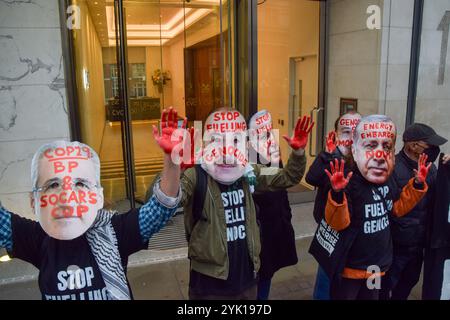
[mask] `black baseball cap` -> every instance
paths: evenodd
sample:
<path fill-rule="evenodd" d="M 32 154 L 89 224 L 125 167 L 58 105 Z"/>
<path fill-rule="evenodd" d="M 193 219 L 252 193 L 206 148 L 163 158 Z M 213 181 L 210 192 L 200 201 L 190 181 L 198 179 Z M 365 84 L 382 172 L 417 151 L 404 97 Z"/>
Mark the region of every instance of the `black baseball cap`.
<path fill-rule="evenodd" d="M 405 129 L 403 136 L 403 141 L 407 142 L 410 141 L 423 141 L 430 145 L 435 146 L 439 146 L 444 144 L 448 141 L 436 133 L 434 129 L 433 129 L 427 125 L 420 123 L 415 123 Z"/>

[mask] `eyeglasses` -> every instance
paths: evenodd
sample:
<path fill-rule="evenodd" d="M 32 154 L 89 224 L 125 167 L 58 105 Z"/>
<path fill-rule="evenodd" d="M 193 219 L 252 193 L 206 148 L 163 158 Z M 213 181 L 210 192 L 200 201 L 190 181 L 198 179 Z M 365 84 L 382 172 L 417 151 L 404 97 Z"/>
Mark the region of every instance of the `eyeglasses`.
<path fill-rule="evenodd" d="M 65 190 L 85 191 L 85 192 L 93 190 L 95 188 L 99 188 L 100 186 L 91 182 L 86 179 L 80 178 L 76 178 L 69 182 L 66 182 L 58 178 L 54 178 L 46 182 L 43 186 L 32 189 L 33 192 L 52 193 L 59 193 Z"/>

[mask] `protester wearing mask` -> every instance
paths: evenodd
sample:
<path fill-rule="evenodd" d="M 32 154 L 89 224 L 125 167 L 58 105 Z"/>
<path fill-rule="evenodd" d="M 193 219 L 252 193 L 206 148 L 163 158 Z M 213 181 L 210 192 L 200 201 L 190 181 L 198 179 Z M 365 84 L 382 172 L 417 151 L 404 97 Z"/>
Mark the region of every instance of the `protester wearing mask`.
<path fill-rule="evenodd" d="M 181 182 L 183 193 L 181 204 L 184 208 L 185 226 L 188 242 L 188 256 L 190 260 L 189 298 L 195 300 L 218 299 L 257 299 L 257 276 L 260 266 L 260 233 L 256 218 L 255 207 L 251 193 L 253 191 L 273 191 L 288 188 L 299 183 L 305 171 L 306 161 L 304 151 L 313 123 L 307 116 L 298 121 L 292 137 L 284 137 L 293 149 L 287 164 L 283 169 L 273 168 L 257 165 L 249 165 L 247 144 L 247 129 L 245 120 L 238 110 L 223 108 L 215 111 L 207 118 L 205 125 L 204 139 L 205 145 L 201 156 L 202 163 L 185 171 L 182 176 Z"/>
<path fill-rule="evenodd" d="M 392 216 L 391 225 L 394 253 L 392 265 L 382 282 L 381 299 L 406 300 L 419 280 L 422 267 L 427 234 L 428 217 L 434 205 L 435 187 L 437 168 L 433 163 L 426 180 L 429 190 L 424 197 L 407 215 L 397 218 Z M 417 163 L 421 154 L 427 154 L 429 162 L 434 163 L 440 153 L 440 146 L 448 141 L 439 135 L 429 126 L 419 123 L 407 127 L 403 135 L 404 144 L 402 149 L 396 156 L 394 174 L 400 187 L 404 187 L 415 174 L 414 170 L 417 168 Z M 449 159 L 450 155 L 445 155 L 442 162 L 446 163 Z"/>
<path fill-rule="evenodd" d="M 298 260 L 295 243 L 295 233 L 291 221 L 292 217 L 291 210 L 286 189 L 269 192 L 254 192 L 253 198 L 257 207 L 257 217 L 260 223 L 261 237 L 261 254 L 260 252 L 261 266 L 259 271 L 258 292 L 257 300 L 267 300 L 270 292 L 271 280 L 275 272 L 284 267 L 297 264 Z M 278 169 L 283 167 L 279 147 L 277 136 L 274 131 L 272 125 L 272 115 L 266 110 L 261 110 L 252 116 L 249 121 L 250 155 L 251 160 L 254 151 L 257 158 L 255 162 L 261 164 Z"/>
<path fill-rule="evenodd" d="M 328 192 L 331 188 L 329 180 L 324 169 L 330 170 L 330 161 L 345 159 L 343 160 L 350 165 L 346 166 L 346 170 L 351 167 L 351 148 L 353 137 L 353 132 L 361 117 L 360 113 L 350 112 L 341 116 L 336 120 L 334 125 L 335 131 L 330 132 L 327 137 L 326 144 L 326 150 L 321 152 L 316 158 L 310 167 L 305 178 L 306 182 L 317 188 L 317 192 L 315 200 L 313 214 L 318 225 L 324 217 Z M 319 265 L 316 277 L 316 281 L 313 294 L 313 300 L 330 300 L 330 281 L 327 275 L 320 265 Z"/>
<path fill-rule="evenodd" d="M 132 209 L 125 214 L 103 209 L 103 189 L 100 184 L 100 160 L 95 151 L 87 145 L 77 142 L 57 141 L 41 146 L 32 158 L 31 171 L 32 185 L 31 204 L 39 222 L 26 219 L 8 211 L 0 205 L 0 247 L 6 248 L 10 256 L 21 259 L 34 265 L 39 271 L 38 284 L 43 300 L 128 300 L 134 298 L 126 274 L 129 255 L 148 247 L 149 238 L 161 228 L 174 213 L 181 198 L 179 178 L 180 174 L 179 166 L 174 164 L 168 155 L 176 142 L 170 139 L 174 129 L 171 115 L 169 111 L 169 121 L 162 124 L 163 135 L 156 134 L 158 144 L 167 151 L 164 160 L 164 168 L 160 180 L 155 184 L 154 195 L 140 209 Z M 163 118 L 168 115 L 164 111 Z"/>
<path fill-rule="evenodd" d="M 392 177 L 394 166 L 396 131 L 395 126 L 391 119 L 383 115 L 371 115 L 361 119 L 354 131 L 352 149 L 352 155 L 355 162 L 354 173 L 344 174 L 344 161 L 335 160 L 335 164 L 330 164 L 332 172 L 326 171 L 330 181 L 332 189 L 329 193 L 325 211 L 325 219 L 332 229 L 339 232 L 337 243 L 345 243 L 347 248 L 339 257 L 333 256 L 343 262 L 336 265 L 340 268 L 334 274 L 331 287 L 331 294 L 333 299 L 354 300 L 379 300 L 379 285 L 375 285 L 388 270 L 392 262 L 392 243 L 389 218 L 393 215 L 398 217 L 407 214 L 424 196 L 428 188 L 426 179 L 431 163 L 427 164 L 427 156 L 423 153 L 419 158 L 415 174 L 401 191 Z M 373 287 L 368 285 L 369 278 L 375 283 Z"/>

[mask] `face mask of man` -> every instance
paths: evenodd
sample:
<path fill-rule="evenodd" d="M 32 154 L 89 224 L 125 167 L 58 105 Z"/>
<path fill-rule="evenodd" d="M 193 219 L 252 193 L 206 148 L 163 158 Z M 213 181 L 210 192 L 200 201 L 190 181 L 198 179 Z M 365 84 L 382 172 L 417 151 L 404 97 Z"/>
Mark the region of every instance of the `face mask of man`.
<path fill-rule="evenodd" d="M 260 159 L 263 164 L 272 164 L 277 166 L 280 160 L 280 156 L 279 145 L 273 131 L 272 120 L 271 114 L 267 110 L 263 110 L 253 115 L 249 122 L 249 129 L 250 143 L 253 149 L 260 155 Z"/>
<path fill-rule="evenodd" d="M 338 121 L 337 125 L 336 140 L 336 145 L 339 149 L 339 151 L 345 156 L 351 153 L 351 147 L 353 143 L 353 132 L 357 125 L 361 119 L 361 115 L 357 113 L 349 113 L 342 115 Z"/>
<path fill-rule="evenodd" d="M 38 173 L 37 188 L 33 191 L 35 212 L 44 231 L 50 236 L 59 240 L 70 240 L 78 237 L 85 233 L 92 225 L 97 215 L 98 210 L 103 207 L 103 189 L 96 184 L 96 169 L 91 155 L 93 151 L 85 145 L 68 143 L 56 148 L 49 148 L 44 151 L 42 157 L 38 160 Z"/>
<path fill-rule="evenodd" d="M 356 128 L 354 135 L 354 142 L 352 146 L 352 151 L 353 157 L 362 176 L 371 183 L 378 184 L 386 183 L 394 168 L 395 162 L 395 149 L 396 129 L 394 123 L 387 117 L 379 115 L 374 115 L 363 118 Z"/>
<path fill-rule="evenodd" d="M 424 153 L 428 156 L 428 160 L 427 161 L 434 163 L 438 157 L 440 153 L 440 147 L 438 146 L 430 146 L 429 148 L 425 149 L 423 153 Z"/>
<path fill-rule="evenodd" d="M 245 167 L 248 163 L 247 152 L 246 132 L 247 126 L 244 118 L 237 110 L 224 110 L 212 113 L 206 120 L 204 137 L 205 147 L 203 153 L 203 162 L 202 166 L 213 179 L 223 184 L 232 184 L 241 177 L 245 171 Z"/>

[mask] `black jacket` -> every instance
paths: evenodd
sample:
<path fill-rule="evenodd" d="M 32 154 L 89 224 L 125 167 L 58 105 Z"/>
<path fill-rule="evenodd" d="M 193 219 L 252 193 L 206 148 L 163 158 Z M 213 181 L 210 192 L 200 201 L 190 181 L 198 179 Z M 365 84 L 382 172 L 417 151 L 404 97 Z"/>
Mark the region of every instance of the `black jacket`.
<path fill-rule="evenodd" d="M 261 244 L 261 254 L 260 252 L 261 265 L 259 275 L 261 279 L 270 279 L 276 271 L 284 267 L 297 264 L 298 260 L 296 249 L 294 229 L 291 222 L 292 216 L 291 210 L 286 189 L 273 192 L 254 193 L 253 197 L 257 210 L 257 218 L 260 224 Z"/>
<path fill-rule="evenodd" d="M 440 160 L 435 186 L 435 190 L 439 190 L 435 194 L 435 198 L 433 198 L 433 205 L 434 209 L 429 218 L 428 222 L 430 233 L 430 240 L 425 251 L 423 278 L 422 300 L 440 300 L 446 292 L 445 281 L 446 276 L 444 270 L 448 268 L 448 262 L 450 259 L 450 222 L 449 218 L 450 196 L 450 163 L 444 165 Z"/>
<path fill-rule="evenodd" d="M 426 181 L 428 185 L 429 189 L 427 193 L 421 201 L 414 207 L 410 213 L 400 218 L 392 217 L 391 222 L 391 229 L 394 246 L 399 247 L 403 246 L 412 247 L 424 247 L 426 238 L 427 222 L 429 214 L 433 208 L 433 200 L 437 170 L 434 164 L 430 168 Z M 399 187 L 403 188 L 414 175 L 414 169 L 417 169 L 417 163 L 409 158 L 402 149 L 396 156 L 396 162 L 394 172 L 394 176 Z"/>
<path fill-rule="evenodd" d="M 330 182 L 328 177 L 325 172 L 325 168 L 330 171 L 330 167 L 329 163 L 335 159 L 341 160 L 344 157 L 337 147 L 333 153 L 330 153 L 323 151 L 319 154 L 311 165 L 305 177 L 305 181 L 309 184 L 317 188 L 317 191 L 315 199 L 313 214 L 315 220 L 318 225 L 324 216 L 325 208 L 327 200 L 328 191 L 330 190 Z M 348 172 L 349 168 L 345 167 L 343 171 Z"/>

